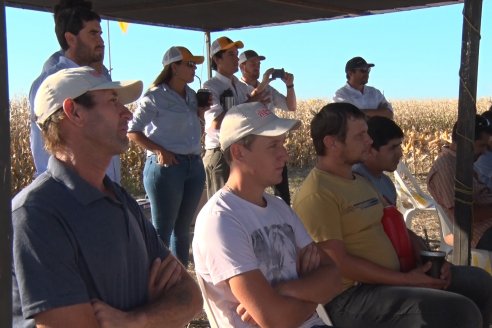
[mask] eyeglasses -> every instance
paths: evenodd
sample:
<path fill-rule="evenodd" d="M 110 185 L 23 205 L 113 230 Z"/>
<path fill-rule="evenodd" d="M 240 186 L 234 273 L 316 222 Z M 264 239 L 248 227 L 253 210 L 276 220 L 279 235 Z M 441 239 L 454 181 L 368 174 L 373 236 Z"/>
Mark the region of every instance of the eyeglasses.
<path fill-rule="evenodd" d="M 186 63 L 185 61 L 185 65 L 191 68 L 196 68 L 196 63 L 192 61 L 187 61 Z"/>
<path fill-rule="evenodd" d="M 369 73 L 370 73 L 371 69 L 372 68 L 368 68 L 364 69 L 361 68 L 357 69 L 357 70 L 364 74 Z"/>

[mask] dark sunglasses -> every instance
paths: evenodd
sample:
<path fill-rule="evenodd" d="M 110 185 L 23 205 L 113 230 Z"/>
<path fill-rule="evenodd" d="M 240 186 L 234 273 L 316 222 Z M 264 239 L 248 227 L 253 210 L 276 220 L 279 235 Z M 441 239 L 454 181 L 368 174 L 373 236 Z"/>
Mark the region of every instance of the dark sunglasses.
<path fill-rule="evenodd" d="M 187 61 L 186 63 L 185 61 L 185 65 L 191 68 L 196 68 L 196 63 L 192 61 Z"/>
<path fill-rule="evenodd" d="M 371 69 L 372 68 L 362 69 L 364 68 L 362 68 L 356 69 L 362 73 L 367 74 L 365 73 L 370 73 Z"/>

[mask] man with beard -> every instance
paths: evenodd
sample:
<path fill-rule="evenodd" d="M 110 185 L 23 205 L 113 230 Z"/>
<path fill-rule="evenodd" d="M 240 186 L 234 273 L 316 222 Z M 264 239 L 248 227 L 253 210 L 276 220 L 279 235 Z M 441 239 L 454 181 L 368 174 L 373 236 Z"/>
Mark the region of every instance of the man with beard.
<path fill-rule="evenodd" d="M 346 62 L 345 70 L 347 81 L 346 85 L 336 91 L 333 101 L 336 102 L 346 102 L 352 104 L 364 112 L 367 116 L 383 116 L 392 119 L 393 117 L 393 110 L 391 105 L 380 91 L 373 87 L 367 85 L 371 68 L 375 66 L 374 64 L 365 62 L 367 61 L 361 57 L 355 57 Z"/>
<path fill-rule="evenodd" d="M 246 50 L 239 55 L 239 65 L 242 75 L 241 81 L 246 85 L 250 94 L 255 90 L 264 89 L 266 94 L 271 100 L 265 105 L 271 110 L 280 109 L 286 111 L 295 111 L 297 107 L 296 96 L 294 89 L 294 75 L 286 72 L 280 79 L 286 84 L 287 94 L 285 97 L 268 83 L 273 80 L 272 74 L 275 69 L 271 68 L 265 71 L 261 84 L 259 81 L 261 61 L 267 58 L 258 54 L 253 50 Z M 290 207 L 290 196 L 287 166 L 285 166 L 282 173 L 282 181 L 273 187 L 275 195 L 281 197 Z"/>
<path fill-rule="evenodd" d="M 45 149 L 40 129 L 36 124 L 34 102 L 37 91 L 42 82 L 50 75 L 62 69 L 83 66 L 89 66 L 104 74 L 109 81 L 110 79 L 107 69 L 103 66 L 104 52 L 104 42 L 101 36 L 100 16 L 91 10 L 92 6 L 90 1 L 70 0 L 63 0 L 54 8 L 55 30 L 56 36 L 62 50 L 55 53 L 47 60 L 39 77 L 32 83 L 29 95 L 29 100 L 31 112 L 31 150 L 36 168 L 35 177 L 46 170 L 49 156 Z M 121 164 L 119 156 L 114 156 L 106 172 L 114 182 L 119 183 L 121 178 Z"/>
<path fill-rule="evenodd" d="M 313 239 L 317 242 L 320 248 L 335 261 L 343 276 L 344 291 L 324 306 L 335 326 L 356 328 L 361 327 L 381 328 L 386 327 L 488 327 L 492 311 L 492 277 L 485 271 L 477 267 L 452 266 L 446 261 L 437 279 L 425 274 L 431 267 L 430 261 L 407 272 L 400 272 L 400 263 L 394 248 L 382 225 L 383 205 L 377 192 L 366 179 L 352 172 L 352 166 L 367 159 L 372 141 L 367 132 L 366 116 L 353 105 L 346 103 L 332 103 L 322 108 L 314 117 L 311 123 L 311 135 L 318 158 L 316 166 L 309 174 L 296 194 L 293 207 Z"/>
<path fill-rule="evenodd" d="M 104 175 L 112 157 L 127 150 L 129 142 L 126 133 L 132 114 L 124 105 L 133 102 L 140 96 L 143 86 L 141 81 L 111 82 L 89 66 L 64 69 L 51 75 L 42 83 L 35 98 L 36 120 L 41 127 L 47 150 L 51 153 L 47 169 L 12 200 L 13 252 L 13 327 L 183 327 L 202 309 L 202 302 L 199 289 L 186 270 L 161 242 L 150 221 L 145 218 L 136 201 L 120 186 Z"/>

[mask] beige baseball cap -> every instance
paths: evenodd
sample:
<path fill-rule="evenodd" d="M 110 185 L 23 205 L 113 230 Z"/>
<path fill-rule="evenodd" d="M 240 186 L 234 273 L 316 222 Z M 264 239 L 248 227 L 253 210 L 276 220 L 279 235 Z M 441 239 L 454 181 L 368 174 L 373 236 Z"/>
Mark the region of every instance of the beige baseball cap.
<path fill-rule="evenodd" d="M 116 91 L 120 102 L 123 104 L 128 104 L 137 100 L 140 96 L 143 89 L 143 82 L 138 80 L 128 81 L 110 81 L 103 75 L 92 68 L 87 66 L 82 67 L 63 69 L 47 77 L 40 86 L 36 94 L 34 104 L 34 109 L 38 124 L 43 124 L 50 116 L 63 107 L 63 102 L 67 99 L 74 99 L 89 91 L 110 89 Z"/>
<path fill-rule="evenodd" d="M 226 149 L 231 145 L 244 137 L 248 135 L 273 136 L 279 136 L 291 130 L 294 130 L 300 127 L 301 123 L 299 120 L 281 118 L 277 116 L 260 102 L 252 102 L 237 105 L 228 110 L 221 124 L 219 138 L 222 150 Z"/>

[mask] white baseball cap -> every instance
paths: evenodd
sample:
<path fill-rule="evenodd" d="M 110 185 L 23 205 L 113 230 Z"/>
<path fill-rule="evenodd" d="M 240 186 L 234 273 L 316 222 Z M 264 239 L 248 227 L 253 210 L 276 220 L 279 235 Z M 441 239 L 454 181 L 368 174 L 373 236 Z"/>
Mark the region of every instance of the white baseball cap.
<path fill-rule="evenodd" d="M 140 96 L 143 89 L 143 82 L 138 80 L 128 81 L 110 81 L 103 75 L 92 68 L 87 66 L 82 67 L 63 69 L 47 77 L 40 86 L 35 96 L 34 109 L 38 124 L 44 123 L 50 116 L 63 107 L 63 102 L 67 99 L 74 99 L 89 91 L 110 89 L 116 91 L 120 102 L 126 104 L 136 101 Z"/>
<path fill-rule="evenodd" d="M 194 56 L 187 48 L 179 46 L 173 46 L 166 51 L 163 57 L 162 64 L 166 66 L 172 63 L 180 61 L 191 61 L 197 64 L 201 64 L 205 61 L 203 56 Z"/>
<path fill-rule="evenodd" d="M 252 102 L 237 105 L 228 110 L 221 124 L 219 138 L 222 150 L 226 149 L 234 143 L 248 135 L 273 136 L 279 136 L 291 130 L 294 130 L 300 127 L 301 123 L 299 120 L 282 118 L 277 116 L 260 102 Z"/>
<path fill-rule="evenodd" d="M 220 37 L 214 41 L 213 42 L 211 46 L 211 56 L 213 56 L 222 50 L 226 50 L 231 48 L 235 46 L 239 49 L 243 48 L 244 46 L 243 42 L 241 41 L 233 41 L 230 39 L 224 36 L 225 37 Z"/>

